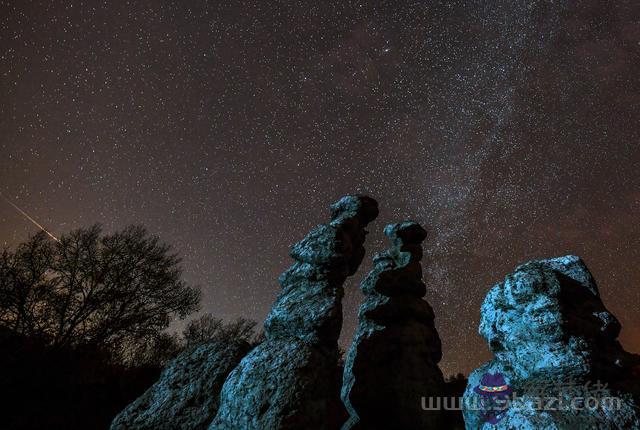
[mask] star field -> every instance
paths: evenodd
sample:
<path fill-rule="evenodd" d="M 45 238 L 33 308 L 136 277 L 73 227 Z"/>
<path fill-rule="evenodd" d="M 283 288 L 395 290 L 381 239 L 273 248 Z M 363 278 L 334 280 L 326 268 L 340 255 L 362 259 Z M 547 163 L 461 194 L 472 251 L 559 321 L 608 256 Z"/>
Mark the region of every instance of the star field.
<path fill-rule="evenodd" d="M 361 297 L 356 287 L 370 266 L 371 256 L 386 247 L 381 232 L 385 224 L 413 218 L 430 231 L 425 247 L 425 275 L 444 350 L 443 372 L 467 372 L 488 357 L 484 340 L 477 335 L 480 305 L 487 291 L 519 263 L 532 259 L 575 253 L 584 257 L 597 278 L 606 305 L 623 323 L 622 345 L 640 353 L 640 223 L 640 79 L 640 8 L 635 2 L 559 1 L 465 2 L 267 1 L 0 1 L 0 191 L 56 234 L 98 222 L 110 230 L 141 223 L 173 245 L 183 259 L 186 279 L 204 289 L 203 310 L 225 318 L 244 316 L 263 321 L 278 291 L 277 277 L 291 262 L 287 249 L 315 225 L 328 219 L 327 206 L 341 196 L 360 191 L 378 199 L 382 213 L 371 226 L 364 266 L 347 285 L 343 344 L 348 346 Z M 35 231 L 11 206 L 0 204 L 0 245 L 13 246 Z"/>

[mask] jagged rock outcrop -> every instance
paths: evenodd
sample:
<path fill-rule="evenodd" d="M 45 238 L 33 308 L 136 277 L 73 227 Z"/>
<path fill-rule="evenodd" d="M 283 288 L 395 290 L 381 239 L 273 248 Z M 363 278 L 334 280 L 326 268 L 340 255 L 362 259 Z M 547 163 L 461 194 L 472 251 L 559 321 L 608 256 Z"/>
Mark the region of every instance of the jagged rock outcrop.
<path fill-rule="evenodd" d="M 618 321 L 603 305 L 594 279 L 582 260 L 574 256 L 530 262 L 519 267 L 489 292 L 482 306 L 479 333 L 486 338 L 495 358 L 471 373 L 464 399 L 466 429 L 578 429 L 587 428 L 610 429 L 640 429 L 640 415 L 637 408 L 639 397 L 640 357 L 625 352 L 617 340 L 621 327 Z M 490 405 L 498 390 L 507 393 L 513 392 L 513 402 L 505 409 L 504 403 L 492 411 Z"/>
<path fill-rule="evenodd" d="M 365 298 L 359 312 L 359 324 L 345 363 L 342 398 L 350 416 L 343 429 L 384 430 L 388 429 L 411 430 L 445 429 L 442 411 L 428 411 L 422 409 L 422 397 L 442 396 L 444 389 L 444 378 L 437 364 L 441 358 L 441 342 L 434 325 L 434 316 L 431 306 L 421 298 L 426 294 L 426 287 L 422 280 L 422 249 L 421 244 L 428 234 L 419 224 L 412 222 L 387 225 L 384 231 L 392 245 L 390 249 L 375 256 L 373 269 L 360 285 Z"/>
<path fill-rule="evenodd" d="M 174 430 L 178 429 L 199 430 L 206 429 L 217 412 L 219 404 L 219 393 L 226 378 L 250 349 L 250 345 L 245 341 L 225 342 L 217 341 L 202 345 L 192 350 L 185 351 L 169 363 L 162 372 L 158 381 L 141 396 L 120 413 L 112 422 L 111 430 Z"/>
<path fill-rule="evenodd" d="M 210 430 L 292 430 L 337 429 L 343 419 L 339 397 L 340 384 L 338 340 L 342 323 L 342 303 L 344 280 L 356 271 L 364 256 L 365 226 L 378 215 L 377 201 L 365 196 L 346 196 L 331 206 L 331 222 L 314 228 L 302 241 L 292 247 L 290 254 L 297 261 L 279 277 L 282 290 L 264 324 L 266 340 L 252 351 L 229 376 L 221 392 L 221 405 Z"/>

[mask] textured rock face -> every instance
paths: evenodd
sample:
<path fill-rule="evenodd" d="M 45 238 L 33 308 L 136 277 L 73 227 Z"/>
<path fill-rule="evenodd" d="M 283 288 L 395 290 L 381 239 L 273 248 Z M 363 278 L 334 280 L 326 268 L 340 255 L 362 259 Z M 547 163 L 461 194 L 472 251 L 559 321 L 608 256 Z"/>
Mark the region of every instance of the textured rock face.
<path fill-rule="evenodd" d="M 166 430 L 187 429 L 191 430 L 206 429 L 216 413 L 219 405 L 219 392 L 227 376 L 249 350 L 249 344 L 243 341 L 234 342 L 214 342 L 200 346 L 193 350 L 185 352 L 168 364 L 161 374 L 160 379 L 139 398 L 131 404 L 116 417 L 111 426 L 111 430 Z"/>
<path fill-rule="evenodd" d="M 337 341 L 341 330 L 343 286 L 345 279 L 356 271 L 364 256 L 365 226 L 378 215 L 377 203 L 373 199 L 363 196 L 346 196 L 331 206 L 331 221 L 314 229 L 301 241 L 292 247 L 291 255 L 296 261 L 279 279 L 282 290 L 264 324 L 266 340 L 252 351 L 228 377 L 221 392 L 221 403 L 217 416 L 211 425 L 210 430 L 293 430 L 338 429 L 342 419 L 339 397 L 340 377 L 337 363 L 339 355 Z"/>
<path fill-rule="evenodd" d="M 375 256 L 373 269 L 361 284 L 365 299 L 359 311 L 359 324 L 345 364 L 342 393 L 342 399 L 350 415 L 348 422 L 344 425 L 343 430 L 354 429 L 379 430 L 386 429 L 441 429 L 445 427 L 441 411 L 426 411 L 422 409 L 422 397 L 441 396 L 444 388 L 443 376 L 437 365 L 441 358 L 441 343 L 434 325 L 434 314 L 428 303 L 422 299 L 426 292 L 420 261 L 422 254 L 421 244 L 428 234 L 418 224 L 411 222 L 387 225 L 385 232 L 392 244 L 390 249 Z"/>
<path fill-rule="evenodd" d="M 619 322 L 603 305 L 594 279 L 582 260 L 574 255 L 555 259 L 530 262 L 519 267 L 489 292 L 482 306 L 479 332 L 487 340 L 495 358 L 474 371 L 470 376 L 465 396 L 465 420 L 467 429 L 576 429 L 581 428 L 618 429 L 640 429 L 640 417 L 636 406 L 639 399 L 638 380 L 640 365 L 639 357 L 624 351 L 616 339 L 621 329 Z M 486 374 L 502 374 L 515 395 L 515 400 L 505 412 L 501 414 L 496 425 L 486 423 L 486 412 L 477 407 L 481 396 L 477 388 Z M 579 397 L 602 399 L 596 403 L 592 401 L 590 406 L 581 405 Z M 570 402 L 578 397 L 575 408 Z M 562 399 L 549 405 L 553 398 Z M 618 400 L 601 400 L 612 397 Z"/>

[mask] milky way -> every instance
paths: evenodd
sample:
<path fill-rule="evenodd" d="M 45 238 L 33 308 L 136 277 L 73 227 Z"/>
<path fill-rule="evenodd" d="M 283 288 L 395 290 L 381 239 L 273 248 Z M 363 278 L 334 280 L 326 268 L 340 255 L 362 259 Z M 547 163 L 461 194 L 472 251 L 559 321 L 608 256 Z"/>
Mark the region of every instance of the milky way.
<path fill-rule="evenodd" d="M 640 352 L 640 248 L 640 145 L 640 7 L 635 2 L 563 1 L 372 2 L 340 1 L 192 1 L 81 2 L 56 0 L 43 2 L 0 1 L 0 191 L 57 234 L 98 222 L 110 230 L 141 222 L 182 254 L 186 279 L 203 287 L 203 310 L 225 318 L 245 316 L 262 321 L 278 291 L 277 277 L 291 262 L 287 249 L 314 225 L 328 220 L 327 206 L 343 194 L 366 192 L 380 201 L 381 215 L 370 227 L 366 262 L 346 288 L 344 346 L 354 329 L 360 298 L 356 285 L 370 267 L 370 257 L 386 246 L 380 232 L 386 223 L 412 218 L 429 229 L 425 261 L 428 291 L 444 346 L 444 373 L 468 371 L 488 357 L 484 341 L 477 335 L 480 303 L 488 290 L 518 263 L 534 258 L 576 253 L 584 257 L 598 279 L 605 303 L 623 324 L 623 345 Z M 35 230 L 7 204 L 0 208 L 0 242 L 12 247 Z"/>

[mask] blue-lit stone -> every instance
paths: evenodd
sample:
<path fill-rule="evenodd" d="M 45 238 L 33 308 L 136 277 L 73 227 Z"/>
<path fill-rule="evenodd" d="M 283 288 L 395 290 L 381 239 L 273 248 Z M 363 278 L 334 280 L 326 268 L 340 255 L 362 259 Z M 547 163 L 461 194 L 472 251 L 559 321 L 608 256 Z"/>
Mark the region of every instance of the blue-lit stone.
<path fill-rule="evenodd" d="M 432 411 L 422 410 L 422 397 L 437 397 L 443 395 L 444 383 L 443 375 L 437 365 L 441 358 L 441 342 L 434 325 L 434 314 L 429 304 L 422 299 L 427 289 L 423 282 L 420 260 L 422 256 L 421 244 L 428 234 L 419 224 L 412 222 L 387 225 L 385 232 L 391 243 L 391 248 L 374 256 L 374 268 L 363 281 L 361 285 L 365 298 L 359 312 L 359 324 L 346 358 L 342 391 L 342 399 L 350 416 L 342 430 L 360 429 L 373 430 L 399 429 L 408 430 L 435 430 L 446 428 L 442 411 Z"/>
<path fill-rule="evenodd" d="M 161 373 L 159 380 L 140 397 L 132 403 L 115 418 L 111 426 L 111 430 L 174 430 L 178 429 L 201 430 L 206 429 L 218 410 L 219 402 L 219 392 L 227 376 L 249 350 L 251 345 L 244 341 L 217 341 L 202 345 L 192 350 L 186 351 L 170 362 Z"/>
<path fill-rule="evenodd" d="M 338 340 L 342 323 L 342 303 L 344 280 L 356 271 L 364 256 L 365 226 L 378 215 L 377 203 L 373 199 L 363 196 L 346 196 L 331 206 L 331 222 L 315 228 L 301 241 L 292 247 L 291 256 L 297 261 L 279 278 L 282 289 L 264 323 L 266 340 L 245 357 L 224 384 L 220 397 L 220 409 L 209 430 L 312 430 L 337 429 L 344 419 L 344 411 L 339 398 L 340 382 Z"/>
<path fill-rule="evenodd" d="M 533 261 L 520 266 L 489 292 L 481 308 L 480 334 L 487 340 L 495 358 L 471 373 L 464 398 L 465 406 L 464 415 L 467 429 L 572 429 L 594 428 L 601 429 L 640 429 L 640 415 L 637 408 L 640 392 L 636 376 L 640 373 L 640 358 L 623 350 L 617 340 L 621 327 L 616 318 L 604 307 L 593 277 L 580 257 L 566 256 L 554 259 Z M 474 392 L 484 374 L 503 374 L 517 398 L 497 424 L 488 423 L 482 409 L 471 407 L 478 404 L 480 395 Z M 613 405 L 601 400 L 597 408 L 575 407 L 570 403 L 574 399 L 591 397 L 612 398 Z M 543 406 L 554 398 L 562 399 L 563 404 Z M 607 386 L 594 391 L 598 383 Z"/>

